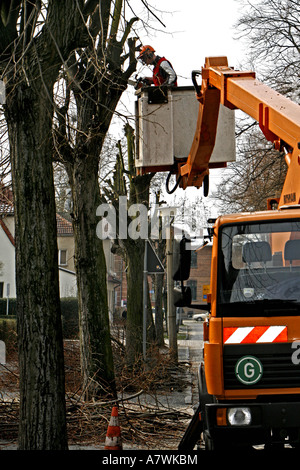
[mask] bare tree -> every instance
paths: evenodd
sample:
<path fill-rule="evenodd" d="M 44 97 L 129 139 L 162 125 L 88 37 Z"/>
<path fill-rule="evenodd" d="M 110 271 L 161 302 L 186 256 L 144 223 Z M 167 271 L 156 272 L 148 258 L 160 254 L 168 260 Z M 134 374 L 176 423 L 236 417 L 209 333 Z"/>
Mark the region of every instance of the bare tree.
<path fill-rule="evenodd" d="M 53 88 L 62 66 L 76 47 L 85 46 L 89 41 L 89 33 L 86 25 L 90 23 L 90 16 L 99 4 L 98 0 L 79 1 L 67 0 L 63 1 L 51 0 L 45 3 L 38 0 L 8 0 L 0 2 L 0 70 L 6 85 L 6 102 L 4 108 L 8 129 L 13 185 L 16 228 L 16 271 L 19 357 L 20 369 L 20 420 L 19 449 L 67 449 L 65 406 L 63 349 L 57 259 L 56 224 L 52 162 L 52 125 L 54 109 Z"/>
<path fill-rule="evenodd" d="M 150 185 L 153 174 L 148 174 L 141 176 L 135 176 L 134 159 L 134 134 L 131 126 L 128 123 L 125 127 L 125 133 L 127 140 L 127 151 L 128 163 L 127 168 L 124 162 L 123 152 L 121 146 L 121 142 L 118 143 L 118 156 L 113 174 L 113 178 L 109 182 L 109 188 L 103 188 L 108 201 L 114 205 L 118 219 L 116 235 L 113 250 L 124 258 L 126 263 L 127 295 L 126 343 L 126 358 L 128 367 L 140 367 L 140 361 L 143 351 L 143 281 L 144 259 L 145 239 L 139 231 L 142 227 L 136 226 L 137 232 L 135 237 L 128 236 L 127 238 L 121 236 L 119 231 L 120 223 L 124 224 L 127 232 L 129 224 L 135 221 L 136 214 L 128 215 L 126 221 L 120 216 L 118 200 L 120 196 L 126 197 L 128 209 L 134 204 L 143 204 L 145 208 L 149 208 L 149 197 Z M 149 311 L 148 314 L 148 338 L 150 338 L 150 331 L 152 328 L 152 319 L 150 302 L 148 302 Z"/>
<path fill-rule="evenodd" d="M 96 227 L 98 223 L 97 208 L 101 203 L 99 181 L 99 166 L 101 150 L 119 99 L 126 88 L 128 80 L 136 67 L 136 39 L 129 37 L 132 26 L 138 19 L 134 17 L 127 22 L 122 30 L 122 12 L 123 0 L 98 3 L 90 18 L 88 42 L 87 46 L 76 50 L 65 63 L 65 75 L 66 87 L 65 100 L 57 112 L 57 125 L 55 133 L 55 145 L 56 155 L 65 166 L 68 174 L 72 192 L 73 207 L 72 212 L 75 241 L 75 263 L 77 276 L 80 324 L 81 363 L 86 397 L 108 393 L 116 395 L 116 391 L 108 314 L 106 276 L 106 266 L 102 242 L 96 235 Z M 76 123 L 71 126 L 70 114 L 75 107 Z"/>
<path fill-rule="evenodd" d="M 243 13 L 237 23 L 237 29 L 239 36 L 246 39 L 248 47 L 248 60 L 257 67 L 264 80 L 273 86 L 283 94 L 289 95 L 298 100 L 300 92 L 299 73 L 300 47 L 300 31 L 299 24 L 300 6 L 298 0 L 263 0 L 256 2 L 249 0 L 241 1 Z"/>
<path fill-rule="evenodd" d="M 96 249 L 89 250 L 95 241 L 95 210 L 99 201 L 96 169 L 98 161 L 89 156 L 100 153 L 102 140 L 108 128 L 113 111 L 132 71 L 134 44 L 132 40 L 128 56 L 122 54 L 132 23 L 124 23 L 125 29 L 120 40 L 118 33 L 123 1 L 73 0 L 42 2 L 38 0 L 0 0 L 0 65 L 2 77 L 5 81 L 7 97 L 4 109 L 8 127 L 14 196 L 16 228 L 17 296 L 20 373 L 20 426 L 19 449 L 63 449 L 67 448 L 65 409 L 63 352 L 58 278 L 56 228 L 52 161 L 53 151 L 53 116 L 55 111 L 59 123 L 60 139 L 64 140 L 63 123 L 66 112 L 63 106 L 55 106 L 53 99 L 53 88 L 63 67 L 79 107 L 76 126 L 78 130 L 76 143 L 78 152 L 73 166 L 69 165 L 69 176 L 73 186 L 75 231 L 84 243 L 76 254 L 81 273 L 89 273 L 89 278 L 99 273 L 99 266 L 90 270 L 89 264 Z M 100 341 L 97 337 L 99 329 L 86 329 L 87 352 L 94 349 L 96 340 L 106 346 L 95 360 L 111 359 L 110 350 L 106 348 L 109 331 L 106 318 L 101 317 L 102 327 Z M 79 278 L 80 286 L 85 293 L 84 308 L 91 306 L 90 300 L 97 296 L 105 311 L 106 282 L 101 271 L 101 290 L 95 294 L 89 289 L 84 290 L 86 277 Z M 97 50 L 92 63 L 85 50 Z M 129 66 L 125 74 L 122 66 L 129 56 Z M 102 248 L 97 259 L 104 266 Z M 94 216 L 91 220 L 84 211 L 86 207 Z M 89 139 L 94 128 L 98 140 Z M 89 378 L 93 378 L 95 369 L 89 369 Z M 65 152 L 65 161 L 70 162 L 70 156 Z M 83 327 L 88 325 L 84 316 Z M 92 199 L 87 198 L 87 188 Z M 113 11 L 112 22 L 109 14 Z"/>
<path fill-rule="evenodd" d="M 256 2 L 249 0 L 240 0 L 243 12 L 236 25 L 238 37 L 246 41 L 248 48 L 248 54 L 246 58 L 261 80 L 280 92 L 297 101 L 299 100 L 300 86 L 299 76 L 300 54 L 300 36 L 299 19 L 300 7 L 298 2 L 293 0 L 261 0 Z M 272 149 L 252 119 L 238 119 L 237 140 L 238 158 L 236 163 L 229 165 L 229 169 L 225 171 L 223 181 L 219 186 L 216 195 L 220 202 L 220 208 L 222 212 L 248 210 L 259 210 L 266 209 L 267 197 L 279 197 L 281 192 L 287 168 L 283 156 Z"/>
<path fill-rule="evenodd" d="M 250 127 L 247 132 L 244 130 L 238 139 L 237 152 L 238 157 L 236 162 L 229 164 L 228 168 L 224 173 L 222 181 L 218 186 L 216 193 L 212 195 L 219 201 L 219 208 L 221 213 L 232 212 L 266 210 L 267 206 L 267 199 L 271 197 L 279 197 L 281 192 L 282 187 L 286 172 L 286 166 L 283 154 L 279 154 L 266 141 L 258 126 Z"/>

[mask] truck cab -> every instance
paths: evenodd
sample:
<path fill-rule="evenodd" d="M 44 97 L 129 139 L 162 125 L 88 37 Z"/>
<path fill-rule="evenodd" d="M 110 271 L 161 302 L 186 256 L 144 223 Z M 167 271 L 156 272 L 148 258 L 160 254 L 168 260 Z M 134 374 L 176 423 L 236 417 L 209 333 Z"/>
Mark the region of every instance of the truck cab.
<path fill-rule="evenodd" d="M 254 445 L 282 445 L 288 443 L 296 447 L 300 442 L 300 294 L 300 208 L 287 207 L 277 210 L 221 216 L 217 220 L 214 227 L 211 279 L 211 310 L 205 330 L 204 347 L 204 360 L 199 369 L 199 414 L 206 448 L 212 449 L 231 446 Z"/>

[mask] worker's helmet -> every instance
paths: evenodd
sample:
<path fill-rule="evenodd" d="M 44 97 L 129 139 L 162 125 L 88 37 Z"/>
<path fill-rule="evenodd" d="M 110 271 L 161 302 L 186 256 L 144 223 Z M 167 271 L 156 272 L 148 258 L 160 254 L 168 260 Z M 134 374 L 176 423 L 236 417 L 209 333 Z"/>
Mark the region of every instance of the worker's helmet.
<path fill-rule="evenodd" d="M 153 47 L 149 45 L 146 45 L 141 48 L 140 53 L 138 57 L 139 60 L 143 60 L 143 59 L 145 56 L 146 53 L 148 56 L 148 53 L 154 53 L 155 51 Z"/>

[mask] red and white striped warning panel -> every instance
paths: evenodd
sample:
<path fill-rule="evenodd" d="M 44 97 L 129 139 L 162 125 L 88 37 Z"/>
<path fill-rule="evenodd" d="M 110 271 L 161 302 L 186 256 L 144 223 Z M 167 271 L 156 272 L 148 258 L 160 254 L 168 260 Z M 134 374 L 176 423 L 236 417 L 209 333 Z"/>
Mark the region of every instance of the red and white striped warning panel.
<path fill-rule="evenodd" d="M 287 326 L 253 326 L 251 327 L 225 327 L 223 330 L 223 336 L 224 344 L 230 344 L 253 343 L 264 343 L 287 342 Z"/>

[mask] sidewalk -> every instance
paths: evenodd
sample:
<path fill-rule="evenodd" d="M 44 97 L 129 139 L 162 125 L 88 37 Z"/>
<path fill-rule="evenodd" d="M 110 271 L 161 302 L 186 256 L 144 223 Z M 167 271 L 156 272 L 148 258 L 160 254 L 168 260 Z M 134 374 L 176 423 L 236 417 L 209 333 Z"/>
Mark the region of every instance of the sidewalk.
<path fill-rule="evenodd" d="M 179 339 L 177 343 L 178 345 L 178 362 L 182 365 L 181 369 L 184 379 L 184 383 L 186 384 L 182 390 L 176 390 L 170 389 L 170 391 L 166 393 L 160 394 L 158 398 L 154 396 L 146 395 L 139 397 L 140 401 L 150 405 L 157 405 L 158 401 L 160 406 L 169 409 L 177 409 L 187 411 L 193 414 L 193 399 L 197 399 L 196 395 L 193 398 L 193 388 L 195 391 L 196 375 L 194 372 L 192 363 L 193 355 L 193 350 L 199 348 L 199 340 L 194 340 L 194 329 L 195 325 L 191 322 L 189 323 L 181 325 L 179 329 L 180 337 L 184 337 L 184 339 Z M 92 445 L 79 445 L 70 445 L 70 450 L 98 450 L 103 449 L 103 445 L 98 446 Z M 16 450 L 18 447 L 14 444 L 0 440 L 0 450 Z M 132 450 L 132 446 L 129 445 L 125 447 Z M 165 341 L 167 347 L 169 342 L 167 338 Z M 133 448 L 137 448 L 136 444 Z"/>
<path fill-rule="evenodd" d="M 187 386 L 184 391 L 184 401 L 181 392 L 177 398 L 177 392 L 174 392 L 174 399 L 173 397 L 174 405 L 177 401 L 177 407 L 181 402 L 182 406 L 187 405 L 193 405 L 192 397 L 193 399 L 193 382 L 195 379 L 191 371 L 190 359 L 190 347 L 193 341 L 189 339 L 189 326 L 185 324 L 179 326 L 179 335 L 181 336 L 185 335 L 185 339 L 178 339 L 177 343 L 178 351 L 178 362 L 182 363 L 187 365 L 186 372 Z M 168 337 L 165 341 L 167 347 L 169 344 L 169 340 Z"/>

